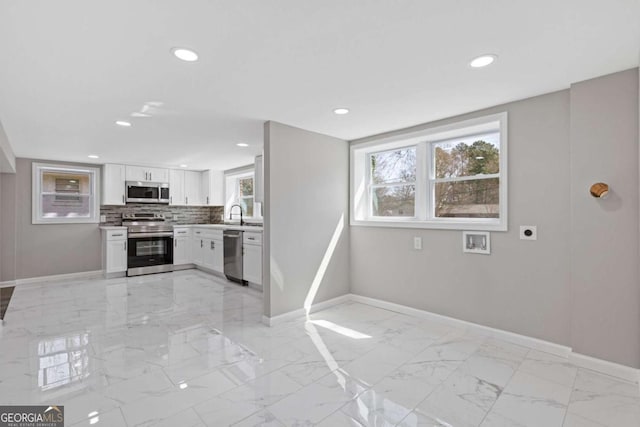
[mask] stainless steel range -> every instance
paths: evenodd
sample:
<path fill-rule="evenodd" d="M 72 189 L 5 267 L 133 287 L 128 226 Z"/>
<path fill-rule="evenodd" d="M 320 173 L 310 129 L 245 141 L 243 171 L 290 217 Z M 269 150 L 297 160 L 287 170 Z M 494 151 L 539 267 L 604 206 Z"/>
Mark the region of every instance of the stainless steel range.
<path fill-rule="evenodd" d="M 138 275 L 173 271 L 173 226 L 166 223 L 163 215 L 155 213 L 140 213 L 128 214 L 124 213 L 122 217 L 122 224 L 128 228 L 128 250 L 127 259 L 128 265 L 127 276 L 134 276 Z"/>

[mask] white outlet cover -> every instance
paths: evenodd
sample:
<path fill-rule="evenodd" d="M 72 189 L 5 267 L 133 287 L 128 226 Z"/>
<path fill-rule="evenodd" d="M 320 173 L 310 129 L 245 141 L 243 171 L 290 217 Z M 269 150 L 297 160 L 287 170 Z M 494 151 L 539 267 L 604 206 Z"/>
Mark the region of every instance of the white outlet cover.
<path fill-rule="evenodd" d="M 422 239 L 423 238 L 415 236 L 417 237 L 414 237 L 414 249 L 417 250 L 422 250 Z"/>
<path fill-rule="evenodd" d="M 532 225 L 523 225 L 525 226 L 520 226 L 520 239 L 523 240 L 537 240 L 537 227 Z M 530 231 L 530 233 L 526 232 Z"/>

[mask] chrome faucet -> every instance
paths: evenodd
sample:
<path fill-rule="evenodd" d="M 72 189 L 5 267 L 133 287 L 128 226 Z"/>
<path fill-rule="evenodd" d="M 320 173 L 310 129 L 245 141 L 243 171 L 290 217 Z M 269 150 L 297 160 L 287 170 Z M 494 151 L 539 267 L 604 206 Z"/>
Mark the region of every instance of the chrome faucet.
<path fill-rule="evenodd" d="M 239 204 L 235 204 L 231 206 L 229 210 L 230 214 L 229 215 L 229 220 L 231 220 L 233 219 L 232 215 L 233 215 L 232 211 L 235 206 L 236 208 L 236 206 L 240 208 L 240 224 L 241 226 L 244 225 L 243 217 L 243 213 L 242 206 Z"/>

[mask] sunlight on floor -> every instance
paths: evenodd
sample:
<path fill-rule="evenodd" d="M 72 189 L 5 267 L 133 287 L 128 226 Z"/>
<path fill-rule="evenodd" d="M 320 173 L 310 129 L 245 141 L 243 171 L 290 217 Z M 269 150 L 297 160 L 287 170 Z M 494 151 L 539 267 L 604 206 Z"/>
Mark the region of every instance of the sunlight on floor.
<path fill-rule="evenodd" d="M 341 326 L 329 321 L 323 320 L 309 320 L 308 322 L 313 324 L 330 330 L 350 338 L 357 339 L 364 339 L 373 338 L 370 336 L 352 329 Z"/>

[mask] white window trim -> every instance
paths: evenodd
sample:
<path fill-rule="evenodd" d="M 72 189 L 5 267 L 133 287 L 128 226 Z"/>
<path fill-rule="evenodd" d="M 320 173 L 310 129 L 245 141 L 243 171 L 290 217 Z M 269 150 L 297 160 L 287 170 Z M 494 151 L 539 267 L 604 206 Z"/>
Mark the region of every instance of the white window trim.
<path fill-rule="evenodd" d="M 100 169 L 92 167 L 73 166 L 61 164 L 34 163 L 32 165 L 32 224 L 76 224 L 99 223 L 100 211 L 100 194 L 98 194 L 100 174 Z M 70 217 L 59 217 L 45 218 L 40 216 L 42 205 L 41 191 L 42 187 L 41 176 L 40 170 L 57 170 L 65 172 L 87 173 L 91 175 L 92 216 L 90 218 Z"/>
<path fill-rule="evenodd" d="M 467 230 L 508 231 L 508 113 L 503 112 L 453 123 L 394 135 L 361 143 L 351 144 L 350 151 L 350 225 L 355 226 Z M 498 175 L 500 179 L 499 196 L 500 203 L 499 218 L 434 218 L 430 212 L 433 202 L 432 180 L 426 175 L 432 171 L 430 164 L 432 156 L 429 146 L 432 142 L 497 130 L 500 132 L 500 171 Z M 368 212 L 369 208 L 368 167 L 366 160 L 369 153 L 401 148 L 411 146 L 417 146 L 417 164 L 415 217 L 371 217 Z M 427 207 L 427 196 L 431 201 Z"/>

